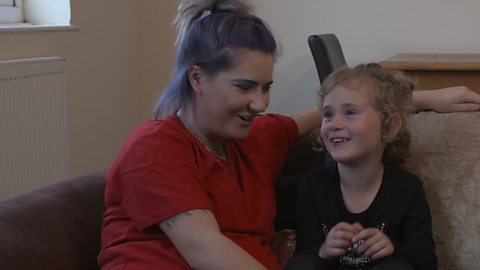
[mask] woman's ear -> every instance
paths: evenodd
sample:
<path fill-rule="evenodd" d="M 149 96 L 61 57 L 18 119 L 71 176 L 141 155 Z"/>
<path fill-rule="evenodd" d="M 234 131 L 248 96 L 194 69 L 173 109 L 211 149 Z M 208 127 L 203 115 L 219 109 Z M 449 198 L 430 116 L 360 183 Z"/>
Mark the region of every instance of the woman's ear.
<path fill-rule="evenodd" d="M 189 81 L 191 85 L 193 90 L 194 90 L 195 94 L 201 96 L 202 92 L 201 87 L 202 78 L 204 75 L 203 71 L 202 70 L 199 66 L 195 65 L 192 65 L 188 70 L 188 75 Z"/>
<path fill-rule="evenodd" d="M 202 70 L 199 66 L 195 65 L 192 65 L 188 70 L 188 79 L 190 82 L 194 91 L 199 88 L 200 88 L 200 85 L 201 79 L 203 75 Z"/>
<path fill-rule="evenodd" d="M 401 118 L 399 113 L 396 113 L 396 114 L 390 117 L 389 118 L 385 123 L 385 125 L 383 131 L 382 137 L 385 142 L 389 142 L 393 141 L 396 135 L 397 135 L 401 128 L 402 123 Z"/>

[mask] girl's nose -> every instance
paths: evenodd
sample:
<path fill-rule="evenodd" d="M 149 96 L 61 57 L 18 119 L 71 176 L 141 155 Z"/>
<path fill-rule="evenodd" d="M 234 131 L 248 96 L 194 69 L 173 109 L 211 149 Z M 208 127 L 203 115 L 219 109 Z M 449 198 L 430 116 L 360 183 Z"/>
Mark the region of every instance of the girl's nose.
<path fill-rule="evenodd" d="M 340 117 L 336 115 L 330 120 L 329 124 L 329 128 L 333 130 L 343 129 L 342 128 L 344 127 L 344 123 L 341 117 Z"/>

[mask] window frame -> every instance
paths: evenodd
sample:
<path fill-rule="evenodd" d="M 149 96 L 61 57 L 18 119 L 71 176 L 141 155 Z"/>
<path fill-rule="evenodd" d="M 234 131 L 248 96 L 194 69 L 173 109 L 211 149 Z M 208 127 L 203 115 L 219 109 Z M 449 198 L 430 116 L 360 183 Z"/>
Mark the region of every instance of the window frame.
<path fill-rule="evenodd" d="M 70 0 L 63 0 L 67 2 L 60 3 L 64 9 L 65 13 L 61 13 L 67 18 L 68 16 L 68 22 L 62 23 L 55 22 L 42 24 L 37 22 L 36 24 L 31 21 L 35 21 L 34 17 L 38 18 L 38 14 L 43 15 L 42 19 L 48 18 L 49 13 L 45 13 L 41 14 L 46 10 L 37 10 L 38 2 L 37 4 L 33 3 L 28 6 L 29 2 L 24 2 L 24 0 L 13 0 L 13 4 L 21 10 L 21 14 L 22 18 L 21 21 L 17 20 L 13 22 L 2 22 L 2 19 L 0 17 L 0 32 L 39 32 L 48 31 L 75 31 L 79 30 L 79 28 L 71 24 L 71 19 L 70 15 L 71 13 Z M 30 12 L 28 12 L 27 8 L 31 8 Z M 0 12 L 0 16 L 2 15 Z M 58 19 L 59 17 L 55 18 Z"/>
<path fill-rule="evenodd" d="M 0 26 L 7 25 L 24 24 L 25 22 L 25 15 L 23 7 L 23 0 L 13 0 L 12 2 L 12 6 L 6 5 L 0 5 Z M 3 20 L 4 16 L 3 18 L 4 15 L 7 19 Z M 12 18 L 16 18 L 17 19 L 12 19 Z"/>

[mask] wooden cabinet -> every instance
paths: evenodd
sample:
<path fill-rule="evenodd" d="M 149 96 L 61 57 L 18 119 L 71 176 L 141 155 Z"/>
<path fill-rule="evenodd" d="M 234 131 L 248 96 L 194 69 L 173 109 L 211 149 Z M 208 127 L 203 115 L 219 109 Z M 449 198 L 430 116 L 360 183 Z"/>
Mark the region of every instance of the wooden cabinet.
<path fill-rule="evenodd" d="M 425 90 L 442 88 L 452 86 L 464 85 L 475 91 L 480 93 L 480 54 L 400 54 L 379 63 L 384 67 L 401 70 L 414 77 L 417 82 L 417 89 L 425 89 Z"/>

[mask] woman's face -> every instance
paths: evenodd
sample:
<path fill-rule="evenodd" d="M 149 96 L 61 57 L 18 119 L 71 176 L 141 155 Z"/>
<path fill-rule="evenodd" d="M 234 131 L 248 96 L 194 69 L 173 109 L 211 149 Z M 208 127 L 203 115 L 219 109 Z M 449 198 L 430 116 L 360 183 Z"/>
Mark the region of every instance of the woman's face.
<path fill-rule="evenodd" d="M 235 64 L 230 68 L 220 72 L 212 76 L 200 76 L 198 86 L 202 93 L 196 96 L 195 104 L 196 126 L 205 136 L 211 140 L 221 140 L 235 138 L 242 138 L 248 135 L 254 117 L 265 111 L 269 103 L 269 91 L 273 82 L 272 77 L 274 60 L 272 55 L 257 51 L 244 50 L 238 52 L 235 56 Z"/>

